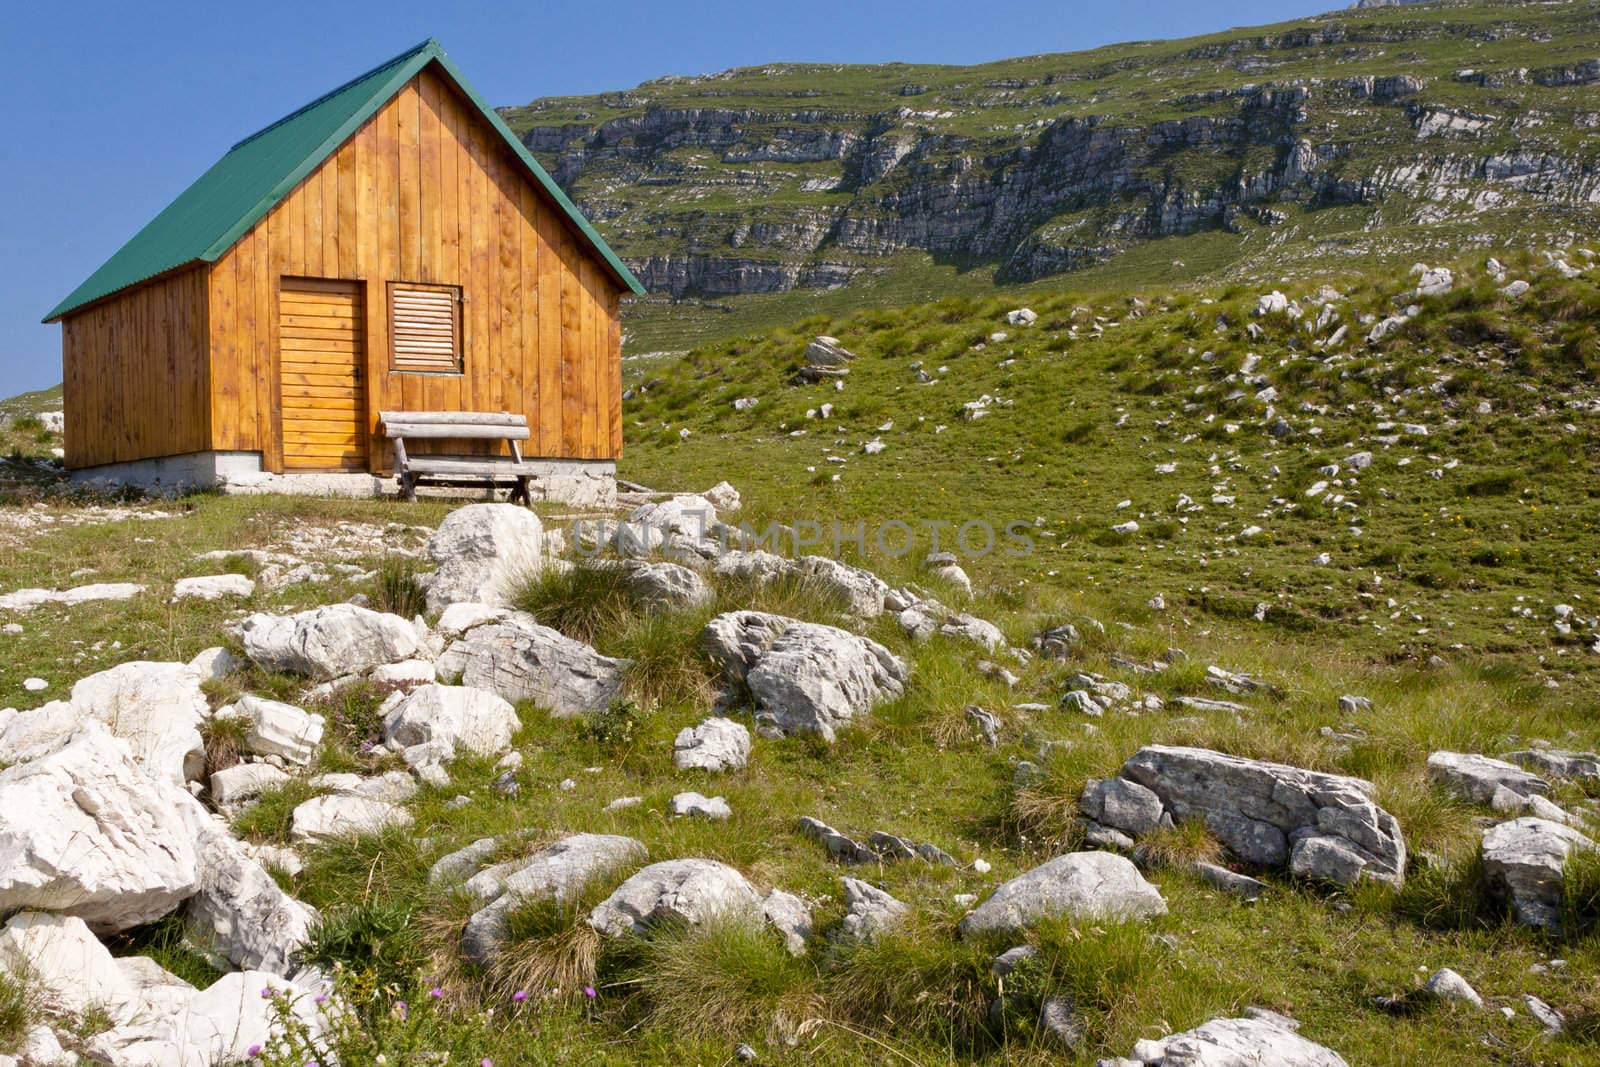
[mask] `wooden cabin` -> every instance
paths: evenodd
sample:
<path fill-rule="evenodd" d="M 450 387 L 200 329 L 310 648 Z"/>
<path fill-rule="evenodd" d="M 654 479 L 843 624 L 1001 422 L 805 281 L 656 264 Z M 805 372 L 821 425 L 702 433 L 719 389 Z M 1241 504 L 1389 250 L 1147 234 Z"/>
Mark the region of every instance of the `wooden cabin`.
<path fill-rule="evenodd" d="M 77 472 L 129 481 L 294 487 L 295 475 L 312 488 L 328 489 L 341 474 L 376 488 L 393 463 L 379 423 L 379 411 L 520 413 L 529 423 L 526 458 L 548 463 L 552 478 L 610 475 L 622 448 L 619 302 L 623 293 L 644 291 L 632 274 L 432 39 L 321 97 L 237 144 L 48 315 L 63 325 L 66 463 Z"/>

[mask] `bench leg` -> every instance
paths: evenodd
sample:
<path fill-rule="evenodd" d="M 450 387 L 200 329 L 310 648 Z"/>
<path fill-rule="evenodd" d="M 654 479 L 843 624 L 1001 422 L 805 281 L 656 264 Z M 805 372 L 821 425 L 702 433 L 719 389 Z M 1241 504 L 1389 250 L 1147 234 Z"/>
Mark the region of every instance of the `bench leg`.
<path fill-rule="evenodd" d="M 531 503 L 527 476 L 517 478 L 517 482 L 510 495 L 510 502 L 526 506 Z"/>
<path fill-rule="evenodd" d="M 416 487 L 416 476 L 410 473 L 406 473 L 399 476 L 401 485 L 402 494 L 407 501 L 413 503 L 417 500 Z"/>

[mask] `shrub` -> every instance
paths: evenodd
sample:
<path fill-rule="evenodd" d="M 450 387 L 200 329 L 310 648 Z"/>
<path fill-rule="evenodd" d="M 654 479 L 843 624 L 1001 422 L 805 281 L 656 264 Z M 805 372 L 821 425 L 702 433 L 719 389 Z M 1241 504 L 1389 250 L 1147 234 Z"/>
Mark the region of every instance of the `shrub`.
<path fill-rule="evenodd" d="M 326 910 L 312 931 L 303 955 L 306 962 L 330 968 L 337 963 L 370 971 L 380 986 L 404 987 L 410 984 L 413 975 L 427 960 L 419 927 L 414 921 L 414 909 L 406 903 L 375 895 L 369 900 L 336 906 Z"/>
<path fill-rule="evenodd" d="M 428 612 L 428 595 L 422 591 L 422 585 L 417 579 L 417 561 L 404 556 L 387 556 L 378 568 L 378 576 L 373 579 L 372 606 L 375 611 L 386 611 L 403 619 L 410 619 Z"/>
<path fill-rule="evenodd" d="M 646 717 L 635 702 L 619 698 L 611 701 L 604 709 L 586 713 L 579 728 L 580 736 L 594 743 L 603 751 L 612 752 L 628 748 L 633 742 Z"/>
<path fill-rule="evenodd" d="M 539 623 L 551 627 L 576 640 L 592 644 L 598 636 L 619 631 L 635 613 L 621 568 L 585 563 L 566 569 L 547 568 L 520 589 L 513 598 L 515 606 L 533 616 Z"/>

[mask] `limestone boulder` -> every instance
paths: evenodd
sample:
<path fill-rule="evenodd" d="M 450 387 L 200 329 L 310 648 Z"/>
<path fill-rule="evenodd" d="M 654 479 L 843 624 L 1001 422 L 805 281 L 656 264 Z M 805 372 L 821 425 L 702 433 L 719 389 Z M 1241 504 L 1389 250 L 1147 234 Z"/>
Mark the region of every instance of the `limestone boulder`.
<path fill-rule="evenodd" d="M 127 930 L 165 915 L 196 891 L 201 881 L 193 827 L 177 797 L 189 799 L 166 779 L 154 777 L 135 764 L 129 746 L 96 723 L 87 725 L 58 750 L 0 773 L 0 911 L 43 909 L 79 917 L 98 933 Z"/>
<path fill-rule="evenodd" d="M 201 576 L 179 579 L 174 586 L 174 598 L 178 600 L 197 599 L 211 602 L 231 596 L 249 598 L 255 592 L 255 582 L 244 574 L 226 573 L 215 575 Z"/>
<path fill-rule="evenodd" d="M 622 564 L 624 586 L 633 599 L 646 607 L 668 611 L 699 607 L 710 603 L 715 596 L 711 587 L 697 572 L 680 564 L 662 561 L 626 560 Z"/>
<path fill-rule="evenodd" d="M 258 613 L 247 617 L 240 626 L 246 656 L 262 669 L 322 679 L 330 679 L 364 672 L 376 666 L 414 658 L 422 647 L 421 636 L 412 622 L 395 615 L 376 612 L 353 604 L 343 603 L 319 607 L 290 616 L 280 616 Z"/>
<path fill-rule="evenodd" d="M 354 795 L 329 794 L 312 798 L 296 806 L 292 815 L 291 835 L 295 840 L 304 843 L 328 843 L 356 836 L 377 833 L 392 827 L 410 825 L 413 817 L 404 808 L 390 801 Z"/>
<path fill-rule="evenodd" d="M 1491 892 L 1510 902 L 1517 917 L 1524 924 L 1554 931 L 1560 929 L 1565 866 L 1569 857 L 1575 850 L 1594 850 L 1595 842 L 1577 830 L 1560 823 L 1534 817 L 1524 817 L 1501 823 L 1486 830 L 1482 839 L 1482 857 L 1485 880 Z"/>
<path fill-rule="evenodd" d="M 0 972 L 26 983 L 26 988 L 38 998 L 39 1005 L 54 1014 L 81 1016 L 94 1007 L 104 1008 L 114 1018 L 122 1014 L 138 989 L 81 918 L 26 910 L 11 917 L 0 932 Z"/>
<path fill-rule="evenodd" d="M 968 936 L 992 931 L 1021 932 L 1042 918 L 1063 915 L 1091 921 L 1127 921 L 1165 914 L 1168 907 L 1157 889 L 1145 880 L 1130 860 L 1110 852 L 1075 852 L 1057 857 L 1003 884 L 960 923 L 961 933 Z"/>
<path fill-rule="evenodd" d="M 692 926 L 719 919 L 744 919 L 761 922 L 761 898 L 742 874 L 730 866 L 712 860 L 694 858 L 665 861 L 647 866 L 628 879 L 590 913 L 589 924 L 601 934 L 612 937 L 639 934 L 664 921 Z"/>
<path fill-rule="evenodd" d="M 193 993 L 169 1012 L 150 1013 L 88 1039 L 85 1050 L 90 1061 L 121 1067 L 207 1067 L 252 1062 L 252 1049 L 265 1046 L 284 1030 L 275 1003 L 287 1003 L 290 1017 L 314 1040 L 320 1037 L 322 1024 L 310 991 L 264 971 L 243 971 L 227 974 L 205 989 Z"/>
<path fill-rule="evenodd" d="M 325 721 L 321 715 L 311 714 L 296 706 L 247 693 L 236 702 L 233 714 L 248 724 L 244 744 L 246 750 L 257 755 L 279 757 L 288 762 L 299 765 L 309 764 L 315 757 L 324 734 Z"/>
<path fill-rule="evenodd" d="M 847 911 L 842 927 L 846 936 L 859 941 L 869 941 L 891 930 L 911 912 L 909 906 L 880 888 L 860 879 L 845 877 L 841 881 L 845 894 Z"/>
<path fill-rule="evenodd" d="M 1220 1018 L 1211 1020 L 1194 1029 L 1157 1040 L 1140 1041 L 1133 1052 L 1133 1062 L 1151 1067 L 1251 1067 L 1270 1064 L 1274 1067 L 1348 1067 L 1346 1061 L 1336 1053 L 1301 1036 L 1278 1018 Z"/>
<path fill-rule="evenodd" d="M 592 648 L 522 615 L 474 627 L 449 645 L 436 664 L 440 679 L 485 690 L 512 702 L 530 700 L 559 717 L 567 717 L 604 708 L 619 695 L 629 661 L 603 656 Z"/>
<path fill-rule="evenodd" d="M 1140 749 L 1123 766 L 1118 777 L 1143 787 L 1161 800 L 1163 816 L 1175 823 L 1197 818 L 1238 858 L 1261 867 L 1286 867 L 1300 876 L 1345 885 L 1366 877 L 1399 886 L 1403 880 L 1407 851 L 1398 821 L 1372 801 L 1370 782 L 1196 748 L 1153 745 Z M 1133 835 L 1143 831 L 1117 825 L 1116 814 L 1101 808 L 1099 825 Z M 1144 825 L 1148 813 L 1140 807 L 1130 825 Z"/>
<path fill-rule="evenodd" d="M 1506 789 L 1522 798 L 1547 795 L 1551 787 L 1547 781 L 1511 762 L 1482 755 L 1439 751 L 1428 756 L 1427 771 L 1429 780 L 1473 802 L 1487 804 L 1493 802 L 1497 790 Z"/>
<path fill-rule="evenodd" d="M 315 909 L 286 894 L 272 877 L 224 828 L 202 824 L 196 843 L 200 878 L 197 892 L 185 903 L 184 912 L 189 940 L 212 959 L 240 969 L 264 971 L 284 978 L 294 973 L 299 955 L 319 917 Z"/>
<path fill-rule="evenodd" d="M 199 675 L 186 664 L 134 661 L 89 676 L 74 684 L 70 702 L 76 714 L 103 722 L 112 734 L 127 741 L 135 763 L 151 773 L 178 784 L 200 778 L 204 769 L 204 745 L 198 728 L 211 711 L 201 687 Z"/>
<path fill-rule="evenodd" d="M 495 693 L 469 686 L 450 686 L 430 684 L 415 689 L 390 711 L 384 719 L 384 738 L 392 746 L 410 751 L 412 747 L 432 743 L 444 746 L 453 754 L 462 751 L 482 757 L 493 756 L 509 750 L 512 737 L 520 724 L 513 705 Z"/>
<path fill-rule="evenodd" d="M 543 562 L 543 530 L 539 518 L 526 508 L 514 504 L 484 503 L 464 506 L 451 512 L 429 539 L 425 553 L 437 568 L 425 582 L 429 609 L 436 613 L 455 603 L 469 602 L 495 607 L 506 607 L 520 584 L 539 575 Z"/>
<path fill-rule="evenodd" d="M 629 837 L 586 833 L 564 837 L 526 859 L 513 862 L 500 880 L 500 895 L 470 918 L 463 932 L 462 944 L 465 955 L 484 966 L 493 961 L 509 934 L 507 917 L 515 907 L 530 900 L 551 899 L 563 904 L 575 898 L 589 882 L 645 858 L 648 852 L 642 843 Z"/>
<path fill-rule="evenodd" d="M 721 772 L 743 768 L 747 764 L 751 750 L 751 737 L 747 728 L 734 720 L 725 718 L 709 718 L 696 727 L 686 727 L 678 733 L 674 743 L 674 764 L 679 770 L 700 769 L 715 772 Z"/>
<path fill-rule="evenodd" d="M 734 612 L 715 617 L 702 632 L 701 643 L 709 658 L 734 682 L 742 682 L 756 706 L 758 726 L 773 734 L 815 733 L 832 742 L 837 727 L 869 711 L 875 704 L 901 695 L 910 672 L 905 663 L 878 643 L 835 627 L 803 622 L 758 612 Z"/>

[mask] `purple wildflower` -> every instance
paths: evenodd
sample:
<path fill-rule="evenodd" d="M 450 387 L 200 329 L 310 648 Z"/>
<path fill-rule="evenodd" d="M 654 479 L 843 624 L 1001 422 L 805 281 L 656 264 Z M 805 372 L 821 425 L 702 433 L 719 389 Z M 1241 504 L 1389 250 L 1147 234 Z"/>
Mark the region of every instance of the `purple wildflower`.
<path fill-rule="evenodd" d="M 512 1001 L 516 1003 L 520 1003 L 526 1000 L 528 995 L 526 991 L 518 990 L 512 996 Z"/>
<path fill-rule="evenodd" d="M 586 997 L 591 999 L 595 998 L 597 994 L 595 989 L 591 986 L 585 985 L 582 990 L 583 993 Z"/>
<path fill-rule="evenodd" d="M 254 1058 L 259 1056 L 262 1050 L 262 1046 L 259 1044 L 252 1044 L 247 1050 L 247 1058 Z"/>
<path fill-rule="evenodd" d="M 429 990 L 429 995 L 435 999 L 442 998 L 444 994 L 443 988 L 435 987 Z"/>

